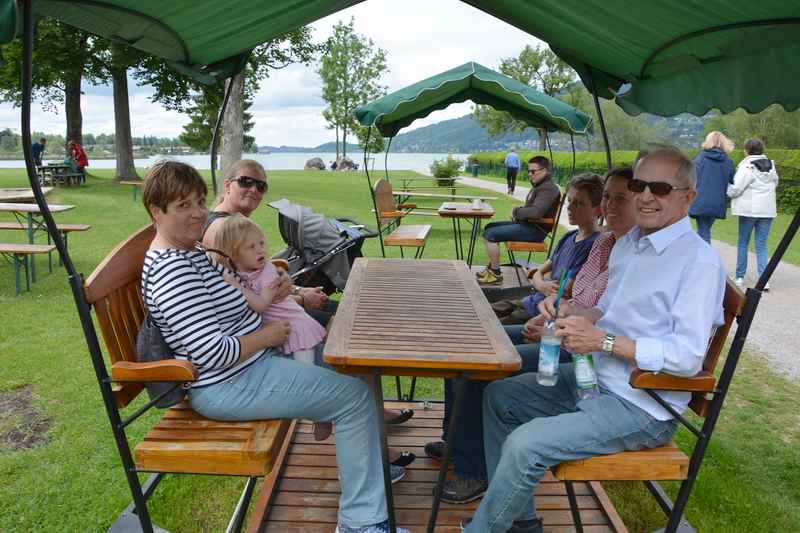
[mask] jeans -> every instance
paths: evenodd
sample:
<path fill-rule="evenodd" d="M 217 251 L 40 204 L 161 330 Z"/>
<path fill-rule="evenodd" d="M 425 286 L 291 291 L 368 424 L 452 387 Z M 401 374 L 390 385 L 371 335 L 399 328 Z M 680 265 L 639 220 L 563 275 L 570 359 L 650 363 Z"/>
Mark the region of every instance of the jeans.
<path fill-rule="evenodd" d="M 759 278 L 767 266 L 768 261 L 767 240 L 773 219 L 769 218 L 739 216 L 739 232 L 737 248 L 736 278 L 744 278 L 747 270 L 748 262 L 748 249 L 751 235 L 755 229 L 755 246 L 757 261 L 757 269 Z"/>
<path fill-rule="evenodd" d="M 483 235 L 486 240 L 492 242 L 522 241 L 527 242 L 543 242 L 548 233 L 536 225 L 524 223 L 518 223 L 511 221 L 502 221 L 486 224 Z"/>
<path fill-rule="evenodd" d="M 491 383 L 487 388 L 484 400 L 484 427 L 486 456 L 490 485 L 466 531 L 470 533 L 505 533 L 515 520 L 535 519 L 533 491 L 549 467 L 565 461 L 628 450 L 636 450 L 663 445 L 669 441 L 676 428 L 676 420 L 659 421 L 634 405 L 602 389 L 599 398 L 578 401 L 573 365 L 563 363 L 560 367 L 558 384 L 550 387 L 538 385 L 535 373 L 529 373 Z"/>
<path fill-rule="evenodd" d="M 361 527 L 382 522 L 388 518 L 386 505 L 380 447 L 377 428 L 378 415 L 373 396 L 364 381 L 315 366 L 303 364 L 284 357 L 276 357 L 266 354 L 244 371 L 221 383 L 189 391 L 190 404 L 197 412 L 211 419 L 244 421 L 272 418 L 303 418 L 315 421 L 333 421 L 336 429 L 336 457 L 340 475 L 341 493 L 339 504 L 339 523 L 351 527 Z"/>
<path fill-rule="evenodd" d="M 701 216 L 697 217 L 692 217 L 695 219 L 697 226 L 697 232 L 700 237 L 708 243 L 711 244 L 711 228 L 716 220 L 716 218 L 712 216 Z"/>
<path fill-rule="evenodd" d="M 328 324 L 338 308 L 338 301 L 331 300 L 327 300 L 325 304 L 319 309 L 306 310 L 307 313 L 323 327 L 327 327 Z"/>
<path fill-rule="evenodd" d="M 452 457 L 454 472 L 461 477 L 483 479 L 487 478 L 483 431 L 483 392 L 490 382 L 467 380 L 465 384 L 465 388 L 460 408 L 460 415 L 454 431 L 453 440 Z M 521 334 L 522 326 L 504 326 L 521 358 L 522 366 L 519 373 L 534 372 L 538 370 L 539 344 L 525 344 Z M 446 378 L 444 387 L 445 407 L 445 417 L 443 421 L 443 439 L 447 429 L 454 398 L 453 393 L 452 380 Z M 562 361 L 566 353 L 567 361 L 571 360 L 571 356 L 562 349 Z"/>
<path fill-rule="evenodd" d="M 506 177 L 508 190 L 513 194 L 515 188 L 516 180 L 519 168 L 515 167 L 507 167 L 507 172 Z"/>

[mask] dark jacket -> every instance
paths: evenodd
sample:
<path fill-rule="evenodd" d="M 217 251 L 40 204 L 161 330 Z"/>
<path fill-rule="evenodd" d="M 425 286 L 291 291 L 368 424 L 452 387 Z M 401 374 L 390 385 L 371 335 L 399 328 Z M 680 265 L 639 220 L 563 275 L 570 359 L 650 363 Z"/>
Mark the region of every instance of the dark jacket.
<path fill-rule="evenodd" d="M 558 202 L 560 198 L 560 191 L 557 185 L 553 182 L 551 178 L 547 178 L 542 182 L 531 188 L 526 198 L 524 206 L 517 207 L 512 210 L 512 219 L 516 222 L 526 222 L 530 219 L 541 218 L 545 217 L 554 218 L 558 207 Z"/>
<path fill-rule="evenodd" d="M 712 217 L 724 219 L 726 215 L 726 193 L 728 185 L 733 183 L 734 169 L 733 163 L 723 150 L 719 148 L 714 148 L 710 150 L 703 150 L 695 157 L 694 161 L 697 171 L 697 196 L 689 210 L 689 215 L 693 217 Z"/>

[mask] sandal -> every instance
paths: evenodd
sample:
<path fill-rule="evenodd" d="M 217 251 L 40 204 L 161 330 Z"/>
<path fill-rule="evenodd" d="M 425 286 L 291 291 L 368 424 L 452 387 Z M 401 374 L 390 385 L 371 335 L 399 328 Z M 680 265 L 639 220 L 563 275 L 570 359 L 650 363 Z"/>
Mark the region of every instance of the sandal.
<path fill-rule="evenodd" d="M 407 421 L 413 417 L 414 413 L 413 409 L 401 409 L 399 415 L 391 419 L 386 420 L 386 424 L 391 425 L 396 425 L 401 424 Z"/>
<path fill-rule="evenodd" d="M 406 467 L 412 463 L 416 459 L 416 455 L 412 452 L 403 451 L 397 459 L 391 461 L 391 464 L 397 466 Z"/>

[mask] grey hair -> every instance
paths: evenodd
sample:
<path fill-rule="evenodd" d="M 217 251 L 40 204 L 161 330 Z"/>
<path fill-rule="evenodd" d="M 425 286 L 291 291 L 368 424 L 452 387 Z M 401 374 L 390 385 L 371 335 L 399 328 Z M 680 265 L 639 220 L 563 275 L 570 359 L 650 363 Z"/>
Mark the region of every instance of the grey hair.
<path fill-rule="evenodd" d="M 644 150 L 640 151 L 635 164 L 637 168 L 644 161 L 650 159 L 657 159 L 672 162 L 678 166 L 678 170 L 675 177 L 682 183 L 694 189 L 697 187 L 697 175 L 695 166 L 692 160 L 683 152 L 675 146 L 666 144 L 651 144 Z"/>

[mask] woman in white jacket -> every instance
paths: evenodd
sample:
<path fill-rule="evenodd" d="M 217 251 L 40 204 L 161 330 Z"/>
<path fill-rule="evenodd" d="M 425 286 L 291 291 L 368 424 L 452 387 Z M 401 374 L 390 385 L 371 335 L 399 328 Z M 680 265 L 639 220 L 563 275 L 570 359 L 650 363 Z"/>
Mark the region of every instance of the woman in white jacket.
<path fill-rule="evenodd" d="M 739 286 L 743 286 L 748 262 L 748 249 L 751 234 L 755 231 L 755 247 L 759 277 L 765 269 L 768 261 L 767 240 L 772 222 L 776 215 L 776 186 L 779 179 L 773 162 L 764 155 L 764 143 L 757 139 L 748 139 L 745 144 L 746 157 L 738 165 L 733 184 L 728 186 L 727 194 L 732 200 L 731 206 L 732 214 L 739 217 L 739 232 L 735 281 Z M 765 288 L 769 291 L 769 284 Z"/>

